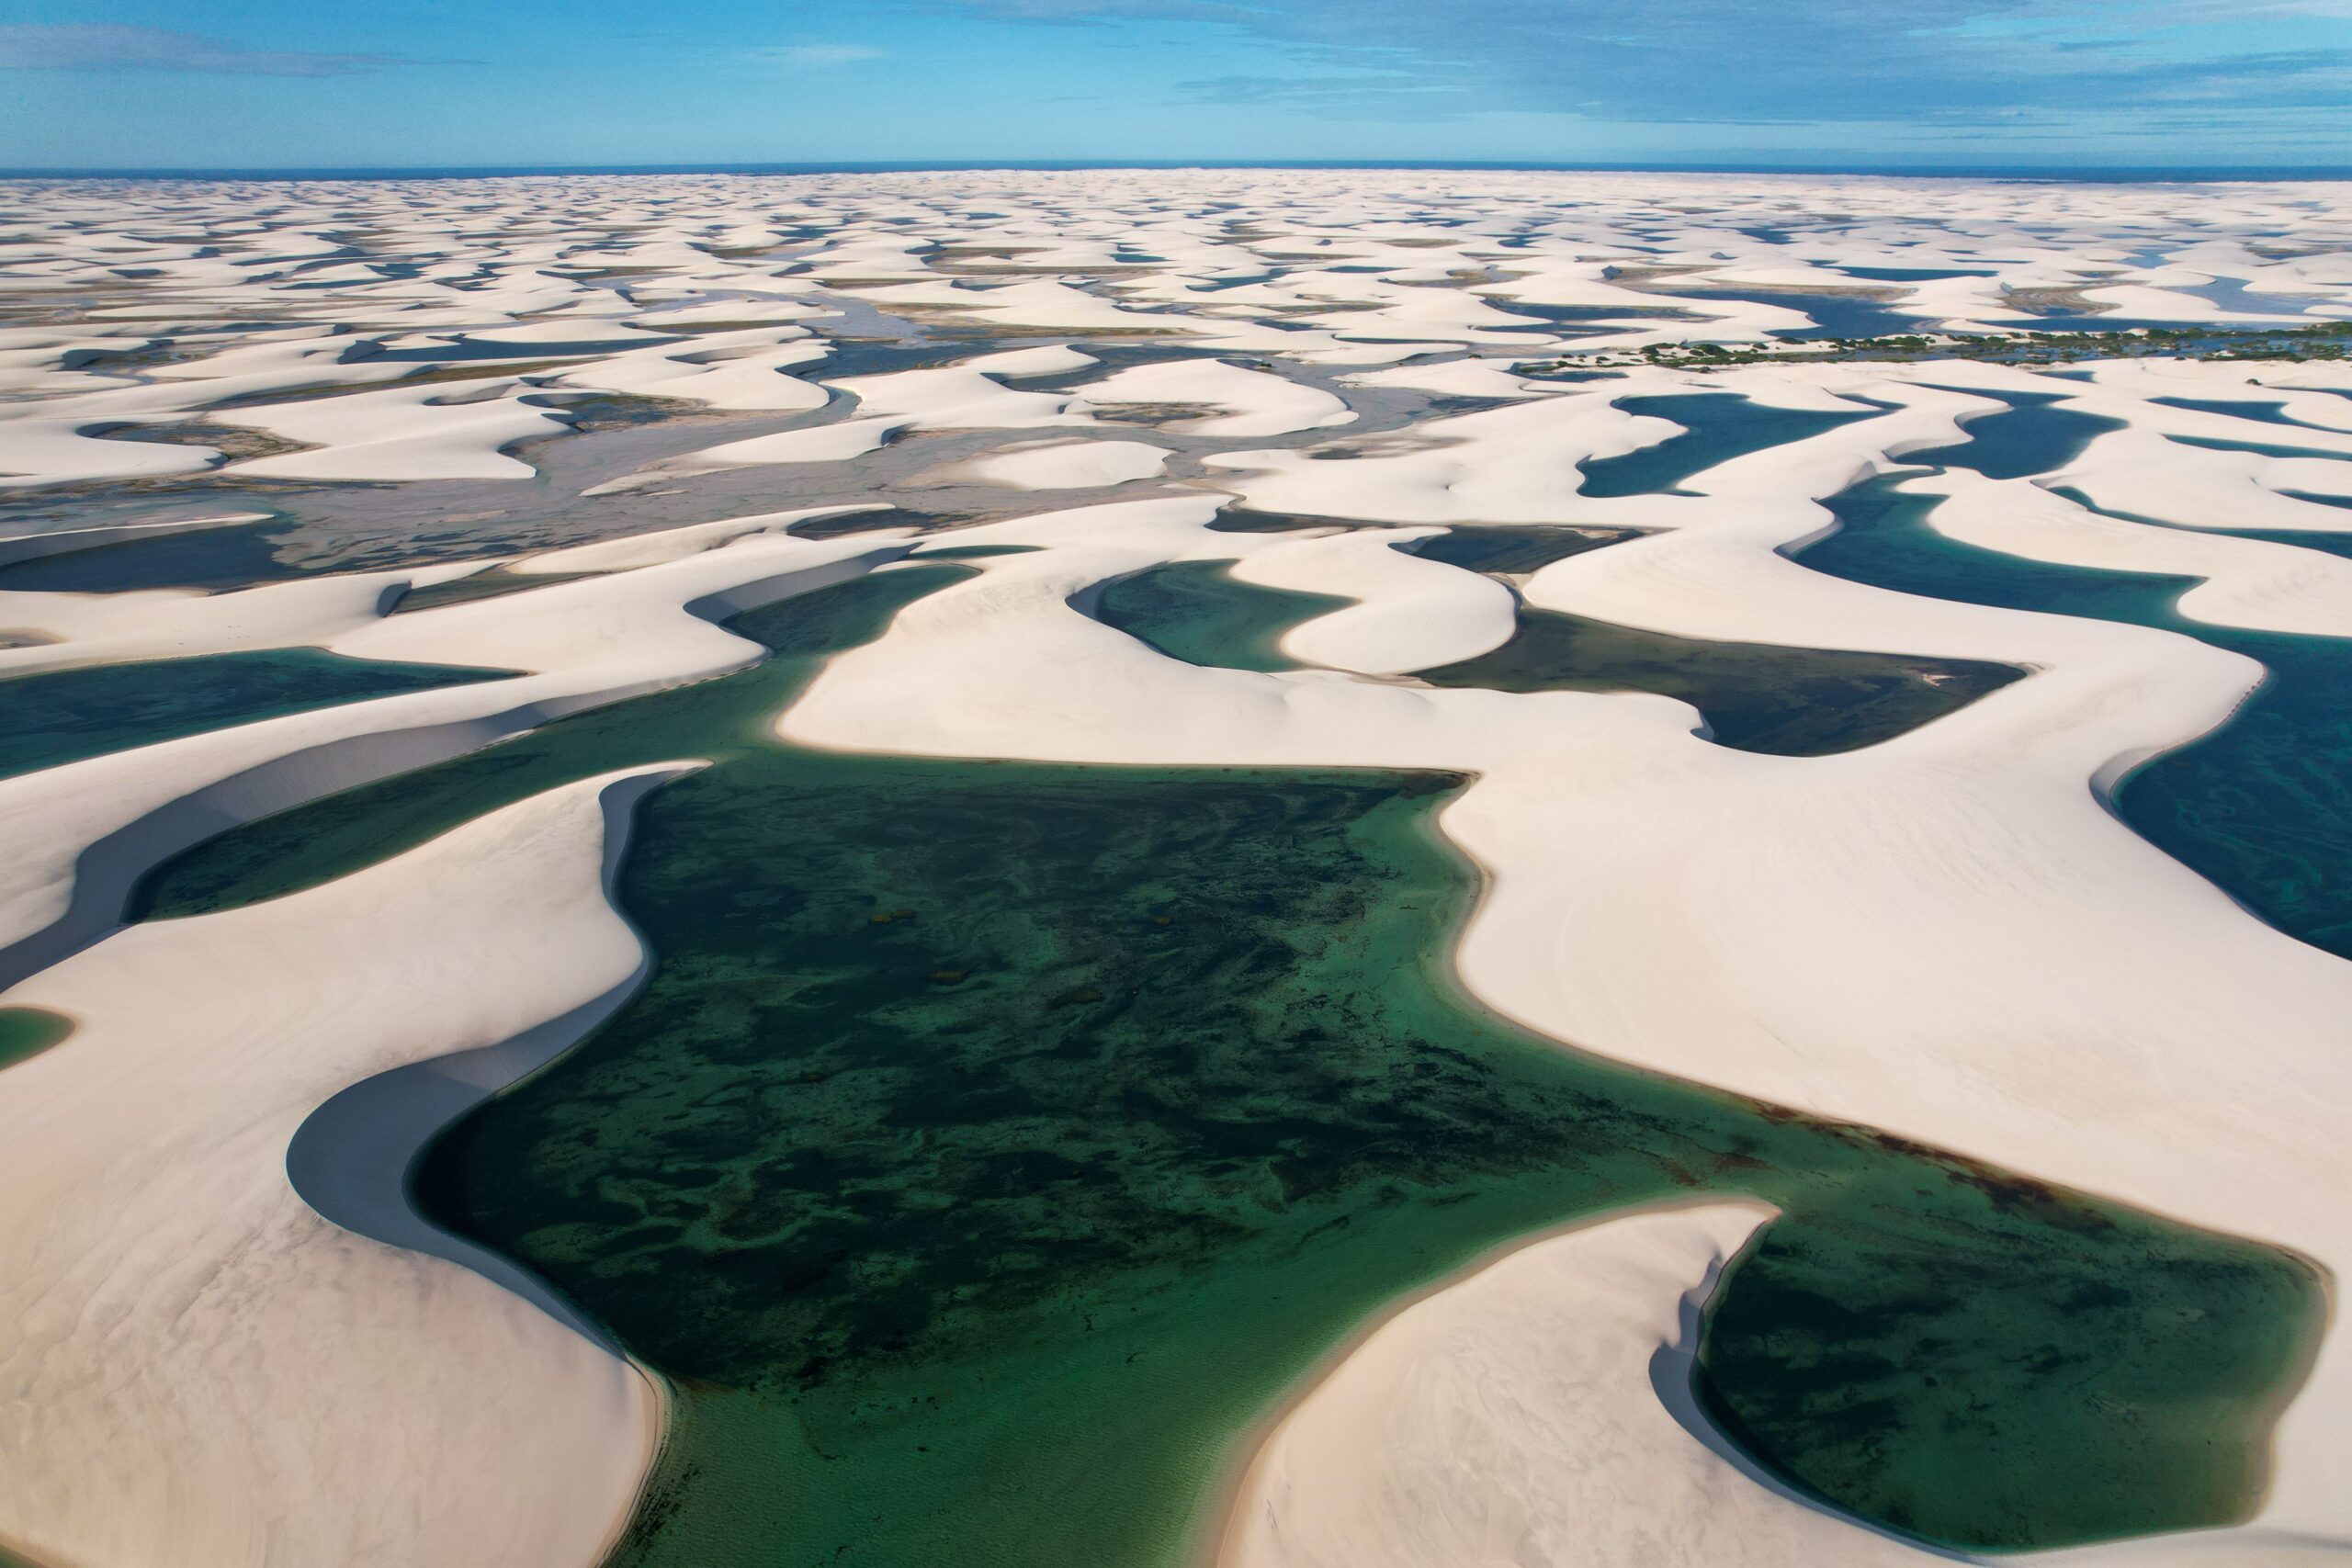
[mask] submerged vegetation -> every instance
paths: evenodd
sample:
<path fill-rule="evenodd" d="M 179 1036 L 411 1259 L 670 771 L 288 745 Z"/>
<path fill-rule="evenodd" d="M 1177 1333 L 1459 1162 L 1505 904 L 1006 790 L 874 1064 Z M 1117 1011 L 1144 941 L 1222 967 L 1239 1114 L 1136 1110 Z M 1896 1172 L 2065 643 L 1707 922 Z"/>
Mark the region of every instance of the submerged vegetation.
<path fill-rule="evenodd" d="M 1833 1125 L 1578 1055 L 1484 1012 L 1453 985 L 1446 957 L 1476 884 L 1430 824 L 1464 780 L 1422 773 L 1040 766 L 810 751 L 775 739 L 771 722 L 822 662 L 959 570 L 934 566 L 869 577 L 736 619 L 776 654 L 752 671 L 570 717 L 496 747 L 237 829 L 165 866 L 146 891 L 150 918 L 231 907 L 327 879 L 565 780 L 689 754 L 712 762 L 647 798 L 618 892 L 657 958 L 645 990 L 571 1055 L 460 1121 L 421 1164 L 417 1193 L 439 1221 L 522 1260 L 594 1315 L 670 1386 L 672 1428 L 621 1563 L 964 1564 L 989 1540 L 1034 1568 L 1108 1568 L 1182 1561 L 1236 1437 L 1357 1322 L 1503 1240 L 1623 1204 L 1701 1192 L 1761 1195 L 1784 1212 L 1723 1294 L 1703 1350 L 1703 1389 L 1768 1465 L 1850 1510 L 1928 1538 L 1992 1548 L 2044 1545 L 2234 1519 L 2261 1491 L 2271 1410 L 2296 1379 L 2323 1295 L 2305 1264 L 1853 1127 Z"/>

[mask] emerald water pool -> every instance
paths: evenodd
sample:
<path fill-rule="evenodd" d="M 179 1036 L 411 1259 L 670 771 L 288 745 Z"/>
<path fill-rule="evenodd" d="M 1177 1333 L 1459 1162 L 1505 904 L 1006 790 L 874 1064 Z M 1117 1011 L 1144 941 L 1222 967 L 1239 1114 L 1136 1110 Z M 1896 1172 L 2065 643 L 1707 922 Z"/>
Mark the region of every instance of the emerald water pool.
<path fill-rule="evenodd" d="M 1192 663 L 1264 672 L 1299 667 L 1276 647 L 1283 636 L 1303 622 L 1346 607 L 1353 601 L 1341 597 L 1263 587 L 1233 577 L 1228 562 L 1173 562 L 1115 580 L 1103 587 L 1093 613 L 1107 624 L 1129 633 L 1165 655 Z"/>
<path fill-rule="evenodd" d="M 1521 604 L 1512 638 L 1490 653 L 1417 673 L 1429 685 L 1510 691 L 1650 692 L 1683 699 L 1701 710 L 1713 740 L 1737 749 L 1787 755 L 1819 755 L 1873 744 L 1927 723 L 2022 676 L 2023 671 L 1998 663 L 1750 644 L 1677 637 Z M 1098 618 L 1167 654 L 1192 663 L 1264 671 L 1296 668 L 1275 646 L 1289 630 L 1351 601 L 1241 582 L 1220 562 L 1179 562 L 1149 569 L 1108 584 L 1093 609 Z M 1522 571 L 1633 536 L 1564 529 L 1461 529 L 1412 545 L 1413 552 L 1476 570 Z"/>
<path fill-rule="evenodd" d="M 812 751 L 777 740 L 771 723 L 832 651 L 873 637 L 898 608 L 965 568 L 886 571 L 735 619 L 775 655 L 750 671 L 571 716 L 482 751 L 246 825 L 167 863 L 141 891 L 147 919 L 233 907 L 343 874 L 527 794 L 626 765 L 694 756 L 712 761 L 643 803 L 618 894 L 656 958 L 644 990 L 572 1053 L 463 1118 L 420 1161 L 414 1192 L 428 1213 L 536 1269 L 611 1330 L 671 1391 L 671 1426 L 653 1482 L 617 1561 L 628 1564 L 1162 1565 L 1193 1550 L 1238 1436 L 1357 1323 L 1501 1242 L 1622 1204 L 1707 1192 L 1758 1195 L 1785 1211 L 1715 1303 L 1701 1356 L 1703 1396 L 1764 1463 L 1838 1506 L 1931 1540 L 1997 1548 L 2044 1545 L 2233 1519 L 2260 1494 L 2276 1404 L 2298 1381 L 2324 1300 L 2307 1264 L 1853 1127 L 1830 1124 L 1584 1056 L 1486 1013 L 1458 989 L 1448 960 L 1476 882 L 1430 825 L 1462 778 L 1387 771 L 1051 767 Z"/>

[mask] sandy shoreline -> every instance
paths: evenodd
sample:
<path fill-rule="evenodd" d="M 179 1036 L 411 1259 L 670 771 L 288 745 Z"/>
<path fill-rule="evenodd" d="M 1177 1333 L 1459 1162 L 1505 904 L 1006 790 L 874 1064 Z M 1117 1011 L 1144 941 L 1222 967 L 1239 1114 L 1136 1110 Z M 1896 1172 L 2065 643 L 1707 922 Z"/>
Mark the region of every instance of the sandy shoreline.
<path fill-rule="evenodd" d="M 1234 1436 L 1216 1484 L 1207 1490 L 1195 1541 L 1186 1556 L 1200 1568 L 1238 1568 L 1237 1539 L 1245 1522 L 1241 1516 L 1261 1482 L 1273 1436 L 1380 1332 L 1403 1314 L 1484 1272 L 1515 1254 L 1635 1214 L 1668 1213 L 1708 1207 L 1730 1201 L 1729 1194 L 1713 1194 L 1667 1200 L 1598 1212 L 1519 1237 L 1485 1251 L 1386 1303 L 1354 1326 L 1241 1432 Z"/>

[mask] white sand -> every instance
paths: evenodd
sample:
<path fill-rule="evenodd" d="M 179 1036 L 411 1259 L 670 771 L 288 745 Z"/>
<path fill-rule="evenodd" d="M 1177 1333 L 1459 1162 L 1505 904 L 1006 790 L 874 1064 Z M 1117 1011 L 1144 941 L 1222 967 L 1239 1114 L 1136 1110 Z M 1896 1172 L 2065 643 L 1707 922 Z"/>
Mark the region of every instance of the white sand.
<path fill-rule="evenodd" d="M 848 420 L 717 445 L 660 465 L 662 469 L 689 470 L 769 464 L 825 463 L 843 461 L 876 449 L 912 422 L 905 418 L 873 417 Z"/>
<path fill-rule="evenodd" d="M 1139 442 L 1103 440 L 1020 445 L 944 470 L 935 477 L 943 480 L 976 482 L 1021 491 L 1042 491 L 1111 486 L 1156 477 L 1163 472 L 1169 449 Z"/>
<path fill-rule="evenodd" d="M 756 536 L 785 533 L 800 521 L 885 509 L 834 506 L 783 511 L 676 527 L 535 553 L 507 565 L 508 571 L 526 576 L 628 570 L 668 563 Z"/>
<path fill-rule="evenodd" d="M 141 538 L 266 520 L 267 513 L 242 512 L 156 523 L 109 525 L 0 536 L 0 566 Z"/>
<path fill-rule="evenodd" d="M 1699 1568 L 1731 1562 L 1768 1568 L 1871 1567 L 1949 1562 L 2149 1565 L 2153 1568 L 2260 1568 L 2341 1560 L 2343 1549 L 2267 1529 L 2232 1529 L 2063 1551 L 1983 1556 L 1922 1548 L 1843 1518 L 1779 1483 L 1713 1431 L 1691 1387 L 1700 1310 L 1725 1263 L 1774 1211 L 1760 1203 L 1732 1201 L 1624 1210 L 1505 1252 L 1383 1321 L 1306 1392 L 1260 1444 L 1235 1495 L 1216 1558 L 1222 1568 L 1361 1568 L 1384 1562 L 1426 1568 L 1580 1568 L 1605 1563 Z"/>
<path fill-rule="evenodd" d="M 11 1331 L 0 1349 L 10 1486 L 0 1492 L 0 1539 L 41 1561 L 209 1568 L 256 1563 L 594 1562 L 616 1535 L 650 1455 L 658 1415 L 653 1391 L 628 1364 L 530 1305 L 456 1265 L 353 1236 L 311 1213 L 285 1181 L 287 1140 L 318 1102 L 367 1074 L 507 1038 L 606 991 L 638 966 L 638 940 L 606 904 L 600 876 L 610 775 L 522 802 L 344 881 L 248 909 L 126 931 L 5 995 L 76 1019 L 71 1041 L 0 1075 L 0 1124 L 24 1160 L 0 1218 L 0 1242 L 18 1262 L 0 1280 Z"/>
<path fill-rule="evenodd" d="M 818 541 L 766 533 L 650 567 L 387 618 L 380 612 L 401 573 L 316 578 L 223 595 L 22 595 L 117 611 L 113 598 L 133 599 L 134 626 L 108 617 L 107 658 L 159 657 L 254 647 L 317 644 L 355 658 L 447 663 L 526 672 L 514 679 L 424 691 L 277 716 L 0 780 L 0 832 L 13 851 L 0 861 L 0 975 L 72 950 L 114 926 L 129 886 L 153 862 L 223 828 L 312 796 L 456 754 L 581 708 L 742 667 L 761 656 L 757 647 L 711 623 L 712 618 L 841 581 L 904 552 L 900 536 L 886 531 Z M 94 638 L 80 636 L 34 649 L 0 649 L 0 669 L 88 661 Z M 239 603 L 267 598 L 271 611 L 240 615 Z"/>
<path fill-rule="evenodd" d="M 341 397 L 213 412 L 215 422 L 255 428 L 315 448 L 233 464 L 236 472 L 257 477 L 372 480 L 431 479 L 528 479 L 530 465 L 503 454 L 507 446 L 560 433 L 569 426 L 552 412 L 503 394 L 513 383 L 495 378 L 348 394 Z"/>
<path fill-rule="evenodd" d="M 1457 768 L 1479 774 L 1440 824 L 1493 878 L 1458 962 L 1486 1002 L 1551 1034 L 1634 1063 L 1891 1130 L 2347 1264 L 2350 966 L 2278 935 L 2120 826 L 2100 802 L 2131 765 L 2222 723 L 2261 677 L 2253 663 L 2179 636 L 1884 594 L 1806 571 L 1780 554 L 1830 525 L 1819 500 L 2000 410 L 1991 392 L 2047 391 L 2126 426 L 2040 482 L 1915 477 L 1949 536 L 2031 558 L 2196 577 L 2182 611 L 2205 622 L 2335 636 L 2352 630 L 2345 561 L 2229 530 L 2342 531 L 2352 482 L 2352 373 L 2327 364 L 2089 364 L 2073 379 L 1968 362 L 1655 368 L 1582 384 L 1516 377 L 1515 358 L 1757 338 L 1815 321 L 1790 305 L 1692 299 L 1677 288 L 1856 288 L 1850 267 L 1929 267 L 1970 276 L 1867 286 L 1912 317 L 2015 325 L 2010 289 L 2066 290 L 2183 322 L 2245 318 L 2197 291 L 2233 281 L 2315 321 L 2352 315 L 2341 256 L 2272 243 L 2343 223 L 2339 186 L 2156 187 L 1716 176 L 1286 170 L 302 183 L 254 207 L 249 186 L 58 185 L 13 219 L 0 301 L 74 320 L 0 333 L 0 485 L 176 481 L 221 457 L 139 429 L 210 420 L 301 444 L 231 475 L 380 483 L 529 478 L 512 446 L 571 430 L 551 402 L 593 388 L 801 417 L 600 484 L 605 492 L 763 464 L 859 500 L 854 463 L 905 432 L 1041 432 L 959 477 L 1019 498 L 1042 483 L 1152 483 L 1169 450 L 1202 456 L 1213 486 L 955 532 L 944 542 L 1034 546 L 917 604 L 823 675 L 781 727 L 804 741 L 960 757 Z M 0 905 L 30 999 L 79 1010 L 84 1032 L 0 1079 L 28 1183 L 0 1214 L 17 1312 L 0 1539 L 61 1562 L 594 1562 L 636 1482 L 649 1407 L 610 1356 L 473 1275 L 326 1227 L 285 1186 L 291 1128 L 356 1077 L 542 1024 L 637 961 L 594 887 L 595 810 L 585 788 L 524 804 L 370 873 L 261 909 L 106 936 L 123 889 L 153 859 L 226 822 L 488 740 L 579 705 L 737 667 L 755 651 L 698 615 L 820 585 L 916 547 L 892 532 L 821 544 L 775 532 L 802 510 L 732 515 L 509 564 L 597 578 L 385 620 L 390 594 L 483 563 L 277 584 L 235 593 L 1 594 L 0 671 L 280 645 L 517 669 L 515 680 L 296 715 L 0 782 Z M 1865 1562 L 1898 1550 L 1726 1467 L 1634 1370 L 1673 1342 L 1679 1302 L 1755 1214 L 1722 1204 L 1547 1241 L 1400 1315 L 1281 1429 L 1279 1533 L 1238 1545 L 1252 1566 L 1601 1562 Z M 1409 677 L 1509 636 L 1510 595 L 1493 581 L 1394 548 L 1441 524 L 1639 526 L 1656 536 L 1557 563 L 1521 584 L 1529 603 L 1688 636 L 2010 660 L 2032 676 L 1903 739 L 1840 758 L 1781 760 L 1708 745 L 1689 705 L 1657 696 L 1430 691 Z M 1231 560 L 1242 579 L 1349 600 L 1284 639 L 1308 670 L 1272 676 L 1181 665 L 1085 616 L 1103 581 L 1172 560 Z M 2352 1365 L 2335 1335 L 2281 1429 L 2279 1479 L 2257 1528 L 2092 1555 L 2171 1562 L 2280 1563 L 2298 1531 L 2352 1537 Z M 1673 436 L 1613 399 L 1713 390 L 1792 408 L 1892 411 L 1693 476 L 1676 495 L 1584 496 L 1577 465 Z M 828 323 L 899 309 L 915 321 L 1184 344 L 1228 357 L 1134 364 L 1073 393 L 1015 385 L 1091 362 L 1060 343 L 877 376 L 825 376 Z M 1307 537 L 1206 530 L 1222 502 L 1391 528 Z M 1331 386 L 1374 412 L 1415 391 L 1501 404 L 1370 435 Z M 480 345 L 557 367 L 403 386 Z M 2168 406 L 2163 398 L 2276 402 L 2305 429 Z M 2056 484 L 2180 529 L 2103 518 L 2048 492 Z M 1581 337 L 1516 303 L 1608 311 Z M 2192 439 L 2293 446 L 2324 457 L 2208 450 Z"/>
<path fill-rule="evenodd" d="M 1103 406 L 1200 405 L 1224 412 L 1215 416 L 1175 423 L 1169 428 L 1188 434 L 1259 437 L 1351 423 L 1356 417 L 1337 396 L 1264 372 L 1254 371 L 1216 359 L 1180 359 L 1126 368 L 1080 389 L 1080 394 L 1088 403 Z"/>
<path fill-rule="evenodd" d="M 1231 1568 L 1352 1568 L 1408 1562 L 1423 1568 L 1564 1568 L 1569 1564 L 1855 1564 L 1926 1562 L 1925 1554 L 1849 1528 L 1747 1478 L 1737 1465 L 1692 1438 L 1661 1400 L 1655 1378 L 1688 1391 L 1691 1305 L 1708 1294 L 1722 1266 L 1773 1212 L 1759 1203 L 1724 1202 L 1611 1217 L 1510 1253 L 1376 1327 L 1282 1420 L 1257 1452 L 1236 1502 L 1218 1561 Z"/>
<path fill-rule="evenodd" d="M 2338 1021 L 2352 1006 L 2352 967 L 2272 932 L 2113 820 L 2086 786 L 2220 721 L 2259 677 L 2252 662 L 2161 632 L 1905 599 L 1818 577 L 1770 552 L 1772 511 L 1570 559 L 1535 577 L 1529 597 L 1687 633 L 2016 660 L 2043 672 L 1923 730 L 1864 752 L 1804 761 L 1727 751 L 1690 738 L 1691 710 L 1657 697 L 1428 691 L 1192 669 L 1155 656 L 1069 607 L 1089 581 L 1212 544 L 1175 539 L 1206 507 L 1170 500 L 966 531 L 963 540 L 1044 545 L 907 609 L 880 643 L 842 656 L 783 721 L 787 736 L 821 744 L 967 755 L 1204 763 L 1331 762 L 1477 769 L 1485 776 L 1441 821 L 1496 877 L 1459 955 L 1464 979 L 1491 1004 L 1558 1037 L 1688 1077 L 1892 1130 L 2338 1260 L 2352 1253 L 2334 1108 L 2350 1089 Z M 2338 1529 L 2348 1364 L 2332 1345 L 2282 1430 L 2282 1469 L 2266 1522 L 2277 1529 Z"/>
<path fill-rule="evenodd" d="M 1305 662 L 1375 675 L 1433 668 L 1486 653 L 1508 641 L 1516 628 L 1516 604 L 1510 591 L 1495 580 L 1409 554 L 1403 547 L 1440 531 L 1432 529 L 1374 529 L 1267 546 L 1239 561 L 1233 573 L 1240 581 L 1272 587 L 1348 597 L 1360 603 L 1305 622 L 1284 636 L 1282 651 Z"/>

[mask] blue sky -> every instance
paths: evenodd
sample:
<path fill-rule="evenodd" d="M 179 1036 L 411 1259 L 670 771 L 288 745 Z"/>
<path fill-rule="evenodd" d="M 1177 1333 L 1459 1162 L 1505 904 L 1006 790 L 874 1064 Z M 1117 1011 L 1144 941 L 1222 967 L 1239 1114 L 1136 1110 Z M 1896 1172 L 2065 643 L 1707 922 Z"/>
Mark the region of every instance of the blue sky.
<path fill-rule="evenodd" d="M 1035 159 L 1380 159 L 1826 164 L 1829 165 L 2352 164 L 2352 0 L 130 0 L 107 5 L 0 0 L 0 167 L 316 167 Z"/>

